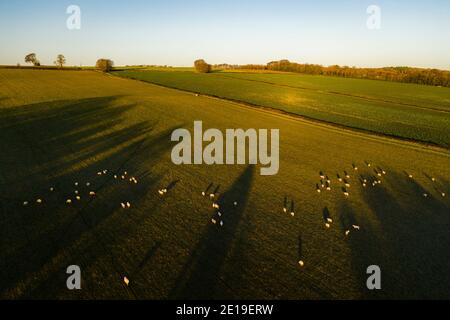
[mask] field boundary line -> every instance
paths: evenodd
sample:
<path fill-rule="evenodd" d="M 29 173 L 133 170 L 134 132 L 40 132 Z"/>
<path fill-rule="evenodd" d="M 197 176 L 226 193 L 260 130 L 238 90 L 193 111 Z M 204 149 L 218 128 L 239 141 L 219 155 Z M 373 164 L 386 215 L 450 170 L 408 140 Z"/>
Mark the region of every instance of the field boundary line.
<path fill-rule="evenodd" d="M 450 113 L 450 110 L 445 110 L 434 107 L 427 107 L 419 105 L 390 100 L 379 99 L 367 96 L 361 95 L 356 95 L 348 93 L 310 88 L 299 86 L 275 83 L 275 82 L 266 81 L 250 79 L 240 78 L 239 77 L 220 74 L 219 76 L 226 78 L 259 83 L 273 85 L 273 86 L 282 87 L 300 90 L 311 91 L 324 94 L 341 96 L 353 98 L 360 99 L 368 101 L 377 102 L 388 104 L 395 104 L 403 106 L 415 108 L 423 110 L 428 110 L 445 113 Z"/>
<path fill-rule="evenodd" d="M 118 79 L 133 81 L 137 81 L 145 84 L 186 93 L 198 94 L 200 96 L 229 103 L 239 107 L 253 110 L 262 113 L 274 116 L 278 118 L 299 122 L 316 127 L 321 127 L 342 134 L 346 134 L 352 136 L 358 136 L 367 140 L 378 141 L 383 140 L 388 143 L 418 150 L 433 152 L 441 155 L 450 156 L 450 148 L 433 143 L 376 132 L 371 130 L 342 125 L 323 120 L 320 120 L 271 107 L 268 107 L 232 99 L 222 97 L 178 88 L 160 84 L 144 80 L 131 78 L 118 75 L 111 75 Z"/>

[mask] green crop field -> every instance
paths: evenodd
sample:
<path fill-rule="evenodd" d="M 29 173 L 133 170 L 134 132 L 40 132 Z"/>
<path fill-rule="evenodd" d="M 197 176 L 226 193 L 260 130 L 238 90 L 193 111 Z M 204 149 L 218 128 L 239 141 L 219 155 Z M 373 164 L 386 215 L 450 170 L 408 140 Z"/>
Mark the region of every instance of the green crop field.
<path fill-rule="evenodd" d="M 450 249 L 450 152 L 445 149 L 350 130 L 225 100 L 90 71 L 23 70 L 0 69 L 0 298 L 117 299 L 196 299 L 317 299 L 448 298 Z M 297 75 L 218 73 L 203 75 L 186 72 L 123 71 L 122 75 L 183 89 L 288 111 L 331 122 L 449 146 L 449 89 L 377 82 L 301 76 Z M 177 128 L 192 128 L 194 120 L 202 120 L 205 128 L 280 128 L 280 172 L 274 176 L 261 176 L 257 165 L 176 166 L 171 161 L 171 132 Z M 366 289 L 367 267 L 376 264 L 382 269 L 382 291 L 370 291 Z M 82 272 L 82 290 L 69 291 L 66 287 L 68 265 L 80 265 Z M 211 223 L 217 215 L 209 198 L 201 195 L 212 182 L 223 216 L 224 227 Z M 321 188 L 320 171 L 331 180 L 331 191 Z M 285 197 L 293 204 L 294 217 L 283 211 Z M 347 189 L 336 176 L 345 177 L 345 171 L 349 176 Z M 157 191 L 167 187 L 168 193 L 162 197 Z M 131 280 L 127 287 L 124 276 Z"/>
<path fill-rule="evenodd" d="M 142 80 L 165 86 L 237 101 L 257 106 L 277 109 L 309 118 L 386 135 L 415 140 L 438 145 L 448 148 L 450 144 L 450 88 L 446 88 L 379 81 L 279 73 L 214 72 L 210 74 L 200 74 L 193 72 L 167 72 L 149 69 L 142 71 L 124 71 L 114 73 L 121 76 Z"/>

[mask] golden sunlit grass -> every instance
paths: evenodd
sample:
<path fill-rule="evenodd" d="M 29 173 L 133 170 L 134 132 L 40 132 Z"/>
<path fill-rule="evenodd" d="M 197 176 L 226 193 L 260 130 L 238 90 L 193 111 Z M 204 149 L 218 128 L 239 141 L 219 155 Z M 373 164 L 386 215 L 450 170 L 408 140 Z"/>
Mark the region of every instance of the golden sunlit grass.
<path fill-rule="evenodd" d="M 450 156 L 448 151 L 355 132 L 211 98 L 93 72 L 14 70 L 0 70 L 0 147 L 3 151 L 0 160 L 1 215 L 0 224 L 0 297 L 5 298 L 231 298 L 255 299 L 270 298 L 306 299 L 336 298 L 446 298 L 450 284 L 448 269 L 450 234 L 449 196 L 450 178 Z M 272 177 L 260 177 L 258 168 L 242 166 L 174 166 L 170 159 L 170 133 L 179 126 L 191 129 L 194 120 L 202 120 L 205 128 L 280 128 L 280 173 Z M 383 274 L 383 291 L 370 293 L 365 289 L 367 265 L 379 264 Z M 81 266 L 83 290 L 74 292 L 66 290 L 66 267 L 73 264 Z M 294 211 L 288 204 L 282 212 L 285 197 L 296 200 Z"/>

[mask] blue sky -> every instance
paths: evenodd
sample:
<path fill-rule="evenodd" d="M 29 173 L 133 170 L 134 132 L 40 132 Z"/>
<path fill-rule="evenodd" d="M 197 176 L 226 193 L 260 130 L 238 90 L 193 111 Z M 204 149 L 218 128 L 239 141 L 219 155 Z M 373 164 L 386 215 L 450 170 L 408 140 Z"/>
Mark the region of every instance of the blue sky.
<path fill-rule="evenodd" d="M 151 64 L 181 66 L 190 66 L 196 58 L 203 58 L 210 63 L 261 63 L 284 58 L 303 63 L 334 64 L 369 67 L 399 65 L 450 69 L 450 0 L 419 1 L 415 0 L 345 0 L 341 1 L 263 0 L 184 0 L 127 0 L 0 0 L 0 64 L 21 64 L 26 53 L 35 52 L 43 64 L 51 64 L 58 53 L 64 53 L 69 65 L 93 65 L 98 57 L 112 58 L 117 65 L 134 64 Z M 71 3 L 81 8 L 81 30 L 68 30 L 66 26 L 66 9 Z M 367 15 L 366 10 L 371 3 L 381 7 L 381 30 L 369 30 L 366 26 Z"/>

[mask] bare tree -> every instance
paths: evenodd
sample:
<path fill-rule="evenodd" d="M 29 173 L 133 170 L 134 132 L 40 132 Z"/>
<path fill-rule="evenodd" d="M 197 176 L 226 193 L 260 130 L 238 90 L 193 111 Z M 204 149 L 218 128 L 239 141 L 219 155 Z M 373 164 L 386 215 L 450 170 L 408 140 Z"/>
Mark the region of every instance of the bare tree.
<path fill-rule="evenodd" d="M 35 53 L 31 53 L 25 56 L 25 62 L 27 63 L 31 63 L 35 66 L 40 66 L 40 63 L 38 59 L 37 58 Z"/>
<path fill-rule="evenodd" d="M 66 64 L 66 58 L 63 56 L 65 55 L 59 54 L 56 59 L 55 64 L 56 65 L 61 68 L 63 68 L 64 64 Z"/>
<path fill-rule="evenodd" d="M 211 65 L 207 63 L 202 59 L 201 59 L 194 61 L 195 70 L 196 68 L 197 72 L 203 73 L 207 73 L 211 72 Z"/>
<path fill-rule="evenodd" d="M 96 63 L 96 68 L 104 72 L 108 72 L 111 71 L 114 65 L 113 61 L 109 59 L 98 59 Z"/>

